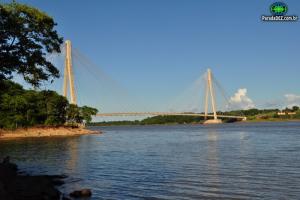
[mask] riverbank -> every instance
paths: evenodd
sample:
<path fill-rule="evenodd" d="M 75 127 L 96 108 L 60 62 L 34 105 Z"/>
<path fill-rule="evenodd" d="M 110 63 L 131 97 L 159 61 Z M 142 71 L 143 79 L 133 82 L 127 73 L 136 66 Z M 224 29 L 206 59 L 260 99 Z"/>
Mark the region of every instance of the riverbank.
<path fill-rule="evenodd" d="M 0 139 L 8 139 L 19 138 L 40 137 L 46 137 L 65 136 L 75 136 L 79 135 L 96 134 L 101 134 L 101 132 L 100 131 L 96 131 L 83 128 L 65 127 L 33 127 L 29 128 L 21 128 L 14 130 L 6 130 L 0 129 Z"/>
<path fill-rule="evenodd" d="M 284 119 L 273 118 L 269 119 L 253 119 L 239 122 L 242 123 L 258 123 L 263 122 L 261 123 L 268 122 L 300 122 L 300 119 Z"/>

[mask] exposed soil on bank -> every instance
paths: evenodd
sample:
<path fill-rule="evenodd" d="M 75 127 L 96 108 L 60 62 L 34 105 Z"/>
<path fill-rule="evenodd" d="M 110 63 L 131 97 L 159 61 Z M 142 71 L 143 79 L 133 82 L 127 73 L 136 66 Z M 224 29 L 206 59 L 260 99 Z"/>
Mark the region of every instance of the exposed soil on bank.
<path fill-rule="evenodd" d="M 95 134 L 101 134 L 101 132 L 100 131 L 96 131 L 83 128 L 63 127 L 34 127 L 30 128 L 22 128 L 14 130 L 6 130 L 0 129 L 0 139 L 10 139 L 17 138 L 38 137 L 43 137 L 62 136 L 74 136 L 78 135 Z"/>

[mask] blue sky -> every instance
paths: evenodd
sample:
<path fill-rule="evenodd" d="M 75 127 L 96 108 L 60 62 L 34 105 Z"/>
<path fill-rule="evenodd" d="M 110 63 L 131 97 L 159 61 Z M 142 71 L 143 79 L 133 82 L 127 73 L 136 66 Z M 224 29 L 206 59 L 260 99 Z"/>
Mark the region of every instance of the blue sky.
<path fill-rule="evenodd" d="M 122 0 L 92 0 L 82 1 L 60 0 L 43 1 L 37 0 L 22 1 L 34 6 L 50 14 L 58 22 L 57 30 L 66 39 L 70 39 L 75 46 L 104 71 L 121 85 L 128 89 L 133 93 L 143 97 L 145 104 L 154 104 L 158 106 L 163 102 L 167 102 L 180 93 L 210 67 L 229 95 L 233 96 L 239 88 L 246 88 L 248 96 L 256 106 L 261 107 L 267 104 L 280 105 L 288 98 L 283 95 L 292 94 L 300 103 L 300 78 L 300 29 L 299 22 L 287 23 L 269 23 L 260 21 L 260 16 L 264 14 L 269 15 L 269 5 L 275 1 L 263 0 L 250 0 L 246 1 L 234 0 L 223 1 L 219 0 Z M 289 10 L 288 14 L 300 15 L 300 0 L 286 0 Z M 101 102 L 96 106 L 101 107 Z"/>

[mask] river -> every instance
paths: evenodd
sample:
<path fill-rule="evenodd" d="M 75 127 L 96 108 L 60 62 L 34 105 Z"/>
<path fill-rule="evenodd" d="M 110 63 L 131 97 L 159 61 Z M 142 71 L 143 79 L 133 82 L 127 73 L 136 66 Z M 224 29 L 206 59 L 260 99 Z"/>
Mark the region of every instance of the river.
<path fill-rule="evenodd" d="M 34 174 L 65 174 L 69 176 L 66 180 L 67 184 L 60 188 L 63 192 L 69 192 L 75 189 L 90 188 L 93 192 L 93 199 L 179 199 L 274 199 L 300 199 L 300 122 L 282 122 L 280 123 L 238 123 L 209 126 L 197 125 L 142 126 L 94 127 L 90 129 L 101 129 L 105 134 L 97 135 L 87 135 L 76 137 L 64 137 L 8 140 L 0 141 L 0 156 L 9 155 L 19 166 L 22 170 Z"/>

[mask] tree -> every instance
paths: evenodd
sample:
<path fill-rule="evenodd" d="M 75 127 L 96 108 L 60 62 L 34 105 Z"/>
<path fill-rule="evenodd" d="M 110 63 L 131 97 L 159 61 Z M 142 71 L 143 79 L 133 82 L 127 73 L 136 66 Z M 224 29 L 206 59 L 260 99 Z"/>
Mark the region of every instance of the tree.
<path fill-rule="evenodd" d="M 46 117 L 47 115 L 45 122 L 46 125 L 60 125 L 65 123 L 66 121 L 66 114 L 67 108 L 69 105 L 69 104 L 66 98 L 60 95 L 53 91 L 42 91 L 41 93 L 43 94 L 45 101 L 46 113 Z"/>
<path fill-rule="evenodd" d="M 83 117 L 81 116 L 80 109 L 77 105 L 73 104 L 70 104 L 67 109 L 66 114 L 67 122 L 73 125 L 77 125 L 78 123 L 82 123 Z"/>
<path fill-rule="evenodd" d="M 297 106 L 293 106 L 292 109 L 293 112 L 295 112 L 299 110 L 299 107 Z"/>
<path fill-rule="evenodd" d="M 20 127 L 25 127 L 37 125 L 63 125 L 66 121 L 66 112 L 69 104 L 66 98 L 60 95 L 53 91 L 41 91 L 27 90 L 23 89 L 20 85 L 8 80 L 4 80 L 1 88 L 0 99 L 0 128 L 4 128 L 13 129 Z"/>
<path fill-rule="evenodd" d="M 85 119 L 86 123 L 90 123 L 92 119 L 92 115 L 96 115 L 98 112 L 99 111 L 95 108 L 90 107 L 86 106 L 84 106 L 80 108 L 82 117 L 84 121 Z"/>
<path fill-rule="evenodd" d="M 26 112 L 27 106 L 27 102 L 23 95 L 19 95 L 11 96 L 7 94 L 6 94 L 2 96 L 2 100 L 0 105 L 1 109 L 0 116 L 1 120 L 0 121 L 0 127 L 2 123 L 4 125 L 3 126 L 11 129 L 20 127 L 28 125 L 27 124 L 26 118 L 24 114 L 23 114 L 25 110 Z"/>
<path fill-rule="evenodd" d="M 43 12 L 35 8 L 26 5 L 13 2 L 9 4 L 0 4 L 0 81 L 3 80 L 13 78 L 14 73 L 21 74 L 27 82 L 37 87 L 43 81 L 47 81 L 53 78 L 59 77 L 59 72 L 57 68 L 46 59 L 46 53 L 60 52 L 60 45 L 62 44 L 63 40 L 54 29 L 56 25 L 52 18 Z"/>

